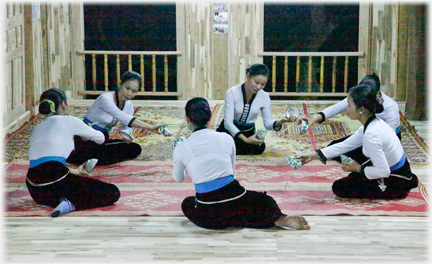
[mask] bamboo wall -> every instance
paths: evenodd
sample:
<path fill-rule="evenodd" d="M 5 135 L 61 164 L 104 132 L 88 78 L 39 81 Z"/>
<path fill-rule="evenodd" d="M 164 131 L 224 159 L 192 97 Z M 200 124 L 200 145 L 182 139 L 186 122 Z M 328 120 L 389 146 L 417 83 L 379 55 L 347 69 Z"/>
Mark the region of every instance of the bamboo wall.
<path fill-rule="evenodd" d="M 40 3 L 40 17 L 31 19 L 26 21 L 26 35 L 32 38 L 32 49 L 26 56 L 26 60 L 32 62 L 33 70 L 31 78 L 33 80 L 28 84 L 32 89 L 31 91 L 33 99 L 32 106 L 35 106 L 42 92 L 50 88 L 59 88 L 66 91 L 71 90 L 71 36 L 70 11 L 68 3 L 60 2 Z"/>
<path fill-rule="evenodd" d="M 177 3 L 177 49 L 183 53 L 178 60 L 178 91 L 183 95 L 178 99 L 185 99 L 195 96 L 201 96 L 210 99 L 223 99 L 226 89 L 245 81 L 245 70 L 248 65 L 263 61 L 257 54 L 263 51 L 263 23 L 264 15 L 262 2 L 240 3 L 229 3 L 228 34 L 214 34 L 214 9 L 213 2 L 202 2 Z M 359 51 L 365 52 L 365 58 L 359 61 L 359 76 L 374 72 L 380 76 L 384 92 L 395 99 L 404 101 L 415 95 L 415 102 L 407 104 L 408 112 L 416 111 L 420 113 L 412 113 L 413 117 L 426 118 L 421 112 L 426 110 L 425 43 L 426 35 L 425 30 L 426 12 L 417 5 L 375 2 L 360 4 L 360 30 Z M 52 87 L 59 87 L 73 98 L 79 98 L 78 91 L 84 89 L 84 68 L 83 57 L 76 54 L 76 51 L 83 50 L 84 32 L 82 3 L 49 2 L 40 4 L 40 17 L 32 18 L 30 2 L 24 4 L 25 77 L 25 89 L 26 99 L 24 112 L 29 110 L 31 115 L 35 114 L 35 107 L 41 93 Z M 4 127 L 14 118 L 3 116 Z M 11 94 L 10 88 L 6 82 L 6 94 Z"/>
<path fill-rule="evenodd" d="M 178 49 L 182 49 L 184 55 L 179 58 L 178 63 L 180 70 L 178 74 L 178 89 L 182 91 L 184 99 L 197 96 L 212 98 L 212 94 L 213 86 L 212 81 L 213 77 L 212 52 L 213 45 L 212 36 L 212 20 L 213 6 L 211 2 L 194 2 L 183 4 L 177 4 L 177 33 Z"/>

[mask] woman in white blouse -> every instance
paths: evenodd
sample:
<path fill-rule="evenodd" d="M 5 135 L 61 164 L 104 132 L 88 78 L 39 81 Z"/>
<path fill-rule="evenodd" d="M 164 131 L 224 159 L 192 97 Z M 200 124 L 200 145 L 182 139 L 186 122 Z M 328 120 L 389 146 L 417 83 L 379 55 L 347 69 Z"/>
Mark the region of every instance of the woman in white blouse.
<path fill-rule="evenodd" d="M 411 189 L 417 187 L 418 183 L 417 176 L 412 173 L 410 169 L 410 165 L 406 157 L 400 141 L 396 135 L 394 129 L 375 115 L 383 111 L 382 98 L 377 90 L 368 85 L 360 85 L 351 88 L 349 92 L 347 114 L 351 119 L 360 121 L 362 125 L 355 133 L 345 140 L 341 142 L 322 149 L 304 154 L 297 155 L 301 160 L 303 164 L 319 158 L 325 164 L 326 160 L 337 157 L 362 145 L 362 152 L 370 160 L 363 164 L 359 164 L 354 157 L 352 161 L 341 165 L 342 169 L 351 173 L 346 177 L 335 181 L 332 187 L 334 193 L 340 197 L 351 198 L 369 198 L 392 199 L 405 198 Z"/>
<path fill-rule="evenodd" d="M 220 229 L 232 227 L 267 228 L 277 226 L 306 230 L 311 228 L 302 216 L 288 216 L 282 213 L 274 199 L 263 192 L 249 191 L 242 187 L 234 177 L 236 152 L 234 142 L 231 136 L 208 129 L 207 125 L 211 116 L 210 108 L 206 99 L 197 97 L 189 100 L 185 108 L 188 127 L 192 132 L 190 137 L 176 145 L 173 154 L 174 167 L 172 174 L 176 182 L 181 182 L 186 178 L 185 169 L 195 186 L 196 195 L 185 198 L 182 204 L 182 211 L 189 220 L 198 226 L 211 229 Z"/>
<path fill-rule="evenodd" d="M 108 92 L 101 94 L 89 108 L 84 120 L 85 123 L 98 130 L 104 133 L 106 142 L 100 146 L 83 138 L 75 137 L 75 149 L 68 158 L 68 162 L 75 164 L 81 164 L 87 160 L 92 159 L 98 159 L 98 165 L 104 165 L 113 164 L 121 161 L 134 159 L 141 154 L 141 146 L 128 140 L 109 140 L 109 134 L 113 126 L 119 124 L 123 124 L 123 128 L 142 128 L 155 131 L 161 126 L 165 126 L 165 123 L 155 123 L 151 125 L 137 119 L 133 116 L 134 112 L 133 105 L 131 100 L 136 96 L 142 81 L 140 74 L 133 71 L 127 71 L 122 76 L 119 88 L 114 92 Z"/>
<path fill-rule="evenodd" d="M 379 77 L 375 74 L 370 74 L 372 75 L 367 75 L 360 80 L 359 85 L 368 85 L 375 89 L 380 95 L 382 99 L 382 105 L 384 109 L 381 113 L 376 113 L 376 116 L 387 123 L 396 133 L 399 139 L 401 139 L 400 121 L 399 108 L 397 102 L 390 97 L 384 94 L 380 89 L 380 81 Z M 333 105 L 328 107 L 322 111 L 313 116 L 309 117 L 301 117 L 299 118 L 307 120 L 308 124 L 311 125 L 317 122 L 320 123 L 330 118 L 347 110 L 348 106 L 348 100 L 347 98 Z M 362 148 L 363 147 L 359 146 L 351 151 L 345 153 L 345 155 L 356 160 L 357 162 L 362 163 L 369 159 L 362 155 Z M 328 145 L 332 145 L 343 141 L 349 137 L 349 136 L 342 138 L 333 141 Z M 340 162 L 340 158 L 338 157 L 334 159 Z"/>
<path fill-rule="evenodd" d="M 79 136 L 87 138 L 96 144 L 102 144 L 105 140 L 103 133 L 88 126 L 81 120 L 76 117 L 70 116 L 65 94 L 59 89 L 52 88 L 42 93 L 40 99 L 39 112 L 48 116 L 45 120 L 38 124 L 32 131 L 29 146 L 29 156 L 30 164 L 26 180 L 27 187 L 31 196 L 37 203 L 55 208 L 51 216 L 56 217 L 74 210 L 80 210 L 112 205 L 120 198 L 120 191 L 114 184 L 106 183 L 88 176 L 82 165 L 76 169 L 66 167 L 66 160 L 74 147 L 73 136 Z"/>
<path fill-rule="evenodd" d="M 270 72 L 266 65 L 262 64 L 256 64 L 249 66 L 246 70 L 246 80 L 243 84 L 232 87 L 225 93 L 224 119 L 215 131 L 228 133 L 233 137 L 235 142 L 237 155 L 253 155 L 262 154 L 265 149 L 265 144 L 263 139 L 256 139 L 255 121 L 257 120 L 259 112 L 261 112 L 265 128 L 269 130 L 279 131 L 284 123 L 297 120 L 296 119 L 290 120 L 284 118 L 279 120 L 274 120 L 271 111 L 271 103 L 270 96 L 263 90 L 268 80 Z"/>

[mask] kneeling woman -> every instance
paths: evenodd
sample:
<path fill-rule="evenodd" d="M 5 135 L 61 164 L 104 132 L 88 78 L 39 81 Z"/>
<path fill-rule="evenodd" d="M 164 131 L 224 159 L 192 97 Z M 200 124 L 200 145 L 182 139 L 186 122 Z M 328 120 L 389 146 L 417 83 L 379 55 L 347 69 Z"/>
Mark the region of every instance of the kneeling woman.
<path fill-rule="evenodd" d="M 234 177 L 236 150 L 233 138 L 227 134 L 207 129 L 207 124 L 211 116 L 211 112 L 207 101 L 203 98 L 191 98 L 186 105 L 186 118 L 189 129 L 194 132 L 185 141 L 178 143 L 174 150 L 173 157 L 174 166 L 173 177 L 177 182 L 182 182 L 185 178 L 184 170 L 187 169 L 189 175 L 195 185 L 196 195 L 186 198 L 182 204 L 182 211 L 189 220 L 198 226 L 211 229 L 220 229 L 234 227 L 267 228 L 275 226 L 287 227 L 297 229 L 311 229 L 306 220 L 300 216 L 288 216 L 282 213 L 275 200 L 264 192 L 249 191 L 242 187 Z"/>
<path fill-rule="evenodd" d="M 410 169 L 410 165 L 406 157 L 400 141 L 393 129 L 384 121 L 374 115 L 383 111 L 383 106 L 376 89 L 365 85 L 359 85 L 351 88 L 349 93 L 347 113 L 350 119 L 358 120 L 363 124 L 352 136 L 341 142 L 322 149 L 298 156 L 304 165 L 312 160 L 320 158 L 323 163 L 328 159 L 337 157 L 354 149 L 358 146 L 362 145 L 363 154 L 370 159 L 367 163 L 362 164 L 356 163 L 356 156 L 348 163 L 342 165 L 342 169 L 351 173 L 346 177 L 339 180 L 335 181 L 332 187 L 333 191 L 337 196 L 347 198 L 371 198 L 390 199 L 405 198 L 411 189 L 417 187 L 418 183 L 417 176 L 412 173 Z"/>
<path fill-rule="evenodd" d="M 87 174 L 80 167 L 77 169 L 69 169 L 65 166 L 66 159 L 74 148 L 74 142 L 73 138 L 75 135 L 87 138 L 99 144 L 103 143 L 105 139 L 102 132 L 92 129 L 79 119 L 68 115 L 69 109 L 66 100 L 65 94 L 59 89 L 52 88 L 44 92 L 40 98 L 39 112 L 48 116 L 45 120 L 38 124 L 33 130 L 30 139 L 29 152 L 30 166 L 27 175 L 26 184 L 31 196 L 35 202 L 52 207 L 56 207 L 50 216 L 54 217 L 75 210 L 80 210 L 112 205 L 120 198 L 120 191 L 115 185 L 91 178 L 80 176 Z"/>
<path fill-rule="evenodd" d="M 283 124 L 289 122 L 296 121 L 297 117 L 290 120 L 284 118 L 277 120 L 273 119 L 271 111 L 271 102 L 269 94 L 263 90 L 265 88 L 270 72 L 266 65 L 262 64 L 256 64 L 249 66 L 246 70 L 246 80 L 243 84 L 235 86 L 226 91 L 225 98 L 224 119 L 215 131 L 224 132 L 231 135 L 235 141 L 237 155 L 258 155 L 263 153 L 265 149 L 265 145 L 264 140 L 256 137 L 255 123 L 260 112 L 266 129 L 277 131 L 281 130 Z"/>
<path fill-rule="evenodd" d="M 140 145 L 129 140 L 122 140 L 118 139 L 114 140 L 109 140 L 109 134 L 114 126 L 121 123 L 125 129 L 132 130 L 132 127 L 153 130 L 157 130 L 160 126 L 164 126 L 166 123 L 158 123 L 151 125 L 137 119 L 133 115 L 134 111 L 131 99 L 135 97 L 139 90 L 142 80 L 140 74 L 133 71 L 127 71 L 122 76 L 120 85 L 115 92 L 108 92 L 101 94 L 89 108 L 83 122 L 104 133 L 106 142 L 103 144 L 99 145 L 80 137 L 75 137 L 75 150 L 72 152 L 67 161 L 73 164 L 81 164 L 90 159 L 98 159 L 97 165 L 107 165 L 134 159 L 140 155 L 142 149 Z"/>

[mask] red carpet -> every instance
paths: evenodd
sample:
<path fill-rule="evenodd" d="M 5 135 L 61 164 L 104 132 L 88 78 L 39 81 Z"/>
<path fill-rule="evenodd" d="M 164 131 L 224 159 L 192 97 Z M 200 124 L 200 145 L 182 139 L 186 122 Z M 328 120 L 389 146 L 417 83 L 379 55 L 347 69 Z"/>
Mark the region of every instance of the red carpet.
<path fill-rule="evenodd" d="M 383 200 L 349 199 L 338 198 L 330 191 L 333 181 L 347 175 L 339 169 L 339 165 L 322 165 L 318 160 L 306 165 L 300 170 L 293 170 L 285 163 L 285 158 L 301 151 L 324 147 L 332 140 L 351 134 L 359 125 L 342 114 L 327 122 L 312 126 L 306 134 L 300 134 L 298 126 L 287 125 L 279 132 L 269 131 L 266 138 L 266 151 L 261 155 L 237 157 L 236 173 L 235 177 L 249 190 L 266 191 L 277 201 L 283 211 L 288 214 L 315 215 L 341 215 L 427 216 L 429 199 L 426 190 L 422 184 L 411 192 L 406 199 L 390 201 Z M 162 216 L 182 216 L 180 204 L 185 197 L 194 194 L 193 185 L 188 177 L 184 183 L 175 183 L 171 176 L 172 166 L 172 140 L 179 136 L 187 136 L 191 133 L 186 128 L 184 118 L 184 107 L 138 107 L 135 114 L 141 120 L 165 120 L 176 137 L 167 137 L 138 130 L 134 132 L 137 137 L 136 141 L 143 147 L 143 153 L 134 161 L 123 162 L 117 165 L 96 167 L 92 177 L 116 184 L 121 192 L 121 198 L 115 205 L 92 210 L 71 212 L 68 216 L 137 216 L 141 215 Z M 25 185 L 25 177 L 28 167 L 28 142 L 31 130 L 36 124 L 43 120 L 40 116 L 35 116 L 32 120 L 12 134 L 5 136 L 5 146 L 4 159 L 11 161 L 4 167 L 5 197 L 5 216 L 48 216 L 52 209 L 35 203 L 30 196 Z M 428 162 L 428 148 L 406 119 L 401 114 L 402 144 L 412 166 L 426 166 Z M 325 108 L 329 104 L 315 104 L 295 103 L 306 113 L 311 115 Z M 214 108 L 210 128 L 215 130 L 223 116 L 223 103 Z M 276 102 L 271 105 L 274 118 L 280 118 L 288 104 Z M 87 108 L 82 107 L 71 107 L 71 114 L 82 118 Z"/>
<path fill-rule="evenodd" d="M 331 190 L 331 185 L 334 180 L 345 176 L 347 174 L 340 170 L 338 165 L 323 165 L 315 161 L 305 166 L 300 170 L 294 170 L 284 163 L 278 164 L 266 162 L 254 162 L 240 161 L 236 166 L 236 178 L 246 188 L 250 190 L 265 191 L 277 201 L 283 212 L 290 214 L 313 215 L 360 215 L 383 216 L 427 216 L 428 205 L 418 188 L 414 189 L 406 199 L 389 201 L 385 200 L 353 199 L 345 199 L 336 197 Z M 182 216 L 180 204 L 184 198 L 194 194 L 194 189 L 189 177 L 182 183 L 176 183 L 171 176 L 172 166 L 171 161 L 129 161 L 114 165 L 97 167 L 91 176 L 117 185 L 121 191 L 122 196 L 115 205 L 91 210 L 72 212 L 66 216 L 138 216 L 142 215 L 157 216 Z M 4 175 L 6 184 L 5 191 L 5 216 L 48 216 L 52 209 L 35 203 L 31 198 L 24 183 L 29 161 L 23 160 L 13 160 L 5 170 Z"/>

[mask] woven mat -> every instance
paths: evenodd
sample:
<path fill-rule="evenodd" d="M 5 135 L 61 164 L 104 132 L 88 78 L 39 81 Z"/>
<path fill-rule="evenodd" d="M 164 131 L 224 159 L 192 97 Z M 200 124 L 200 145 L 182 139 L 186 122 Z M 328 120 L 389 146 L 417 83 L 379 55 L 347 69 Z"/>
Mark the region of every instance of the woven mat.
<path fill-rule="evenodd" d="M 299 152 L 327 146 L 331 141 L 351 134 L 357 130 L 360 125 L 358 121 L 350 120 L 346 114 L 342 113 L 322 123 L 311 126 L 308 132 L 300 135 L 300 125 L 284 124 L 280 132 L 269 131 L 265 139 L 266 149 L 262 155 L 242 156 L 237 156 L 237 160 L 260 161 L 272 160 L 281 161 L 287 157 Z M 143 150 L 137 160 L 149 161 L 154 160 L 172 160 L 172 141 L 177 137 L 182 136 L 187 137 L 191 134 L 186 125 L 183 107 L 139 107 L 135 109 L 135 116 L 141 120 L 152 120 L 157 122 L 162 121 L 168 124 L 168 128 L 175 134 L 169 138 L 143 129 L 134 129 L 135 141 L 141 145 Z M 401 113 L 402 144 L 411 166 L 428 166 L 428 147 Z M 44 119 L 41 115 L 37 115 L 15 132 L 6 136 L 5 140 L 4 159 L 9 160 L 16 158 L 28 159 L 28 142 L 32 128 Z M 305 113 L 312 115 L 331 105 L 331 103 L 310 104 L 300 103 L 294 103 Z M 216 129 L 223 118 L 224 104 L 218 104 L 213 110 L 213 115 L 209 125 L 209 129 Z M 288 105 L 287 103 L 272 102 L 272 114 L 275 119 L 282 118 Z M 87 107 L 70 107 L 70 114 L 82 119 L 87 111 Z M 256 123 L 258 129 L 264 126 L 260 115 Z M 110 138 L 119 138 L 117 126 Z"/>
<path fill-rule="evenodd" d="M 352 134 L 362 125 L 358 120 L 351 120 L 345 112 L 329 119 L 321 123 L 314 124 L 308 129 L 307 133 L 300 134 L 301 125 L 284 124 L 280 131 L 268 131 L 265 141 L 266 145 L 266 149 L 264 153 L 260 155 L 244 156 L 237 156 L 238 160 L 258 161 L 261 160 L 271 160 L 280 161 L 287 157 L 303 151 L 317 149 L 325 147 L 332 141 Z M 407 119 L 400 113 L 401 119 L 402 145 L 405 151 L 411 166 L 428 166 L 428 148 L 424 141 L 416 132 L 414 127 L 410 125 Z M 285 110 L 289 105 L 295 105 L 300 108 L 302 114 L 307 114 L 311 116 L 321 111 L 333 103 L 316 103 L 312 104 L 306 103 L 284 103 L 272 102 L 272 113 L 274 119 L 284 118 Z M 211 129 L 216 129 L 219 125 L 223 118 L 224 112 L 224 104 L 219 104 L 215 107 L 210 126 Z M 257 129 L 264 128 L 261 115 L 259 115 L 256 125 Z"/>
<path fill-rule="evenodd" d="M 287 214 L 314 215 L 340 215 L 393 216 L 428 216 L 428 199 L 424 189 L 420 188 L 413 189 L 407 198 L 399 200 L 380 200 L 339 198 L 332 193 L 331 186 L 334 181 L 347 175 L 336 163 L 323 165 L 317 160 L 303 166 L 301 170 L 294 170 L 285 163 L 239 161 L 236 165 L 236 178 L 247 190 L 265 191 L 274 198 L 283 212 Z M 194 187 L 188 176 L 183 183 L 176 183 L 172 178 L 172 161 L 127 161 L 118 164 L 107 166 L 97 166 L 90 176 L 98 179 L 116 184 L 121 192 L 121 197 L 117 203 L 111 206 L 69 213 L 64 217 L 85 216 L 107 216 L 111 217 L 126 216 L 182 216 L 181 203 L 185 197 L 194 195 Z M 49 216 L 52 208 L 35 203 L 30 196 L 24 183 L 29 161 L 20 159 L 16 159 L 9 163 L 4 171 L 5 187 L 5 216 L 12 217 L 35 216 Z"/>

